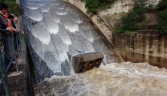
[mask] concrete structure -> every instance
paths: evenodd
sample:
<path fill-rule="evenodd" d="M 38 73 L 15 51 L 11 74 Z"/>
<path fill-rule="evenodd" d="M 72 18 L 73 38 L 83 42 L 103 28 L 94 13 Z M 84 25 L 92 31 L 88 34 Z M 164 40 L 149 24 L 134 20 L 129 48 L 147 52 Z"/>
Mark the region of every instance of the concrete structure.
<path fill-rule="evenodd" d="M 148 63 L 154 66 L 157 66 L 161 68 L 163 67 L 167 68 L 167 63 L 166 65 L 167 59 L 167 47 L 166 49 L 167 43 L 167 36 L 162 36 L 156 32 L 152 31 L 139 31 L 136 33 L 120 34 L 116 34 L 112 37 L 114 37 L 113 42 L 115 44 L 113 44 L 115 48 L 124 59 L 125 61 L 138 62 L 150 62 Z"/>
<path fill-rule="evenodd" d="M 84 72 L 93 68 L 96 67 L 98 68 L 100 65 L 104 57 L 102 52 L 94 52 L 92 53 L 93 52 L 89 53 L 79 54 L 72 57 L 72 65 L 74 69 L 75 73 L 77 73 Z"/>

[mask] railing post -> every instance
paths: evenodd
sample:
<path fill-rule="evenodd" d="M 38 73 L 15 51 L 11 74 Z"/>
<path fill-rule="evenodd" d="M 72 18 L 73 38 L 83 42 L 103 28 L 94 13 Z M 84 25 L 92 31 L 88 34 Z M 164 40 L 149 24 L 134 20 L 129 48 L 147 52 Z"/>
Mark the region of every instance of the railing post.
<path fill-rule="evenodd" d="M 0 69 L 2 76 L 5 89 L 6 93 L 7 96 L 11 96 L 10 90 L 9 87 L 7 78 L 6 73 L 4 67 L 3 59 L 2 58 L 2 54 L 0 50 Z"/>
<path fill-rule="evenodd" d="M 18 45 L 18 51 L 20 55 L 21 49 L 21 36 L 20 32 L 19 32 L 17 40 L 18 42 L 17 41 Z"/>
<path fill-rule="evenodd" d="M 19 72 L 17 59 L 16 54 L 15 48 L 14 45 L 13 41 L 14 43 L 13 39 L 14 41 L 13 36 L 10 35 L 11 42 L 13 49 L 15 62 L 16 64 L 16 68 L 17 72 Z"/>

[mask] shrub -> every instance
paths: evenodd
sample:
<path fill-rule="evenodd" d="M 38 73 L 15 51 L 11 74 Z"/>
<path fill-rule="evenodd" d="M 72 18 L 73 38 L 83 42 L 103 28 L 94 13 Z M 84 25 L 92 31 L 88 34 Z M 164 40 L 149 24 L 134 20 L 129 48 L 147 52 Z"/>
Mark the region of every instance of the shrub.
<path fill-rule="evenodd" d="M 167 34 L 167 17 L 166 19 L 167 13 L 167 0 L 161 0 L 157 6 L 156 5 L 158 12 L 157 11 L 158 15 L 158 24 L 157 28 L 160 32 L 162 34 Z"/>
<path fill-rule="evenodd" d="M 145 15 L 146 11 L 145 4 L 146 6 L 145 0 L 134 0 L 134 8 L 126 15 L 121 18 L 122 22 L 122 24 L 120 28 L 117 29 L 120 29 L 119 32 L 116 30 L 117 33 L 120 33 L 125 32 L 129 30 L 130 31 L 135 31 L 140 29 L 138 28 L 142 28 L 139 26 L 143 26 L 141 25 L 142 23 L 140 22 L 142 22 L 146 19 Z"/>
<path fill-rule="evenodd" d="M 108 5 L 110 5 L 115 1 L 117 0 L 85 0 L 86 3 L 85 6 L 87 8 L 87 12 L 88 14 L 92 13 L 93 14 L 97 14 L 98 10 L 100 9 L 104 9 L 108 7 L 110 6 Z"/>
<path fill-rule="evenodd" d="M 167 9 L 164 10 L 159 12 L 158 13 L 158 27 L 157 27 L 161 34 L 167 34 L 167 16 L 166 18 L 167 14 Z"/>
<path fill-rule="evenodd" d="M 161 0 L 157 6 L 156 6 L 159 11 L 167 9 L 167 0 Z"/>
<path fill-rule="evenodd" d="M 85 6 L 87 9 L 87 13 L 90 14 L 91 13 L 96 14 L 97 11 L 99 7 L 99 3 L 100 4 L 98 0 L 84 0 L 86 1 L 86 5 Z"/>
<path fill-rule="evenodd" d="M 122 17 L 123 29 L 128 30 L 138 30 L 139 27 L 138 24 L 139 23 L 145 20 L 145 18 L 144 11 L 141 9 L 137 9 L 139 10 L 135 10 L 129 13 L 124 17 Z"/>

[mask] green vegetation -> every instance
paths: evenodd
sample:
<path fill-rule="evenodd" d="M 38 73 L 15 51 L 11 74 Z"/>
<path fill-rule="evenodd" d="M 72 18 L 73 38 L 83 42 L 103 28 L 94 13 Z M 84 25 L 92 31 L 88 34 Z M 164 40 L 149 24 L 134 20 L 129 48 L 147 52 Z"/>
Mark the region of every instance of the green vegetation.
<path fill-rule="evenodd" d="M 92 13 L 93 14 L 97 14 L 98 10 L 107 8 L 108 7 L 115 1 L 117 0 L 85 0 L 86 4 L 85 7 L 87 8 L 87 12 L 88 14 Z"/>
<path fill-rule="evenodd" d="M 0 2 L 10 1 L 11 2 L 15 2 L 17 0 L 0 0 Z"/>
<path fill-rule="evenodd" d="M 17 4 L 15 0 L 0 0 L 0 2 L 4 2 L 5 3 L 9 6 L 9 11 L 8 9 L 9 13 L 12 13 L 18 16 L 19 15 L 23 14 L 23 10 L 19 4 Z"/>
<path fill-rule="evenodd" d="M 166 18 L 167 14 L 167 0 L 161 0 L 157 6 L 158 14 L 158 25 L 157 29 L 159 30 L 161 34 L 167 34 L 167 16 Z"/>
<path fill-rule="evenodd" d="M 143 29 L 143 30 L 146 29 L 146 25 L 150 22 L 146 20 L 145 13 L 147 12 L 151 12 L 151 11 L 155 13 L 156 15 L 157 13 L 158 20 L 157 18 L 158 23 L 157 28 L 161 34 L 167 34 L 167 17 L 166 19 L 167 13 L 167 0 L 161 0 L 157 6 L 155 7 L 152 5 L 147 6 L 149 7 L 144 6 L 146 5 L 145 0 L 134 0 L 135 4 L 134 3 L 134 8 L 128 13 L 126 14 L 128 15 L 123 16 L 121 20 L 122 20 L 122 24 L 119 28 L 115 28 L 115 30 L 117 33 L 134 32 L 138 30 Z"/>
<path fill-rule="evenodd" d="M 124 16 L 121 18 L 122 22 L 122 25 L 118 28 L 116 28 L 116 32 L 118 33 L 131 32 L 135 32 L 135 31 L 145 27 L 145 26 L 147 23 L 145 15 L 146 11 L 145 4 L 146 6 L 145 0 L 134 0 L 134 8 L 128 13 Z"/>
<path fill-rule="evenodd" d="M 159 11 L 167 9 L 167 0 L 161 0 L 157 6 L 156 6 Z"/>

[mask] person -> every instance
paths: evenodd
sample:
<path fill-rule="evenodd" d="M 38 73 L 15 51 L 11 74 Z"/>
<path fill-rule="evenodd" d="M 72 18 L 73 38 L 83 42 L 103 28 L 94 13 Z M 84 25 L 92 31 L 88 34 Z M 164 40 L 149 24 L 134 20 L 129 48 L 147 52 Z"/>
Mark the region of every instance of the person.
<path fill-rule="evenodd" d="M 12 57 L 11 54 L 11 49 L 10 46 L 11 48 L 10 43 L 10 33 L 13 33 L 18 31 L 12 27 L 8 27 L 7 24 L 8 23 L 4 16 L 3 15 L 7 13 L 8 6 L 4 3 L 0 3 L 0 30 L 1 28 L 0 33 L 0 40 L 2 43 L 4 47 L 4 51 L 3 49 L 4 53 L 4 63 L 5 65 L 3 66 L 7 67 Z"/>
<path fill-rule="evenodd" d="M 18 45 L 20 44 L 19 37 L 18 39 L 19 34 L 20 33 L 17 32 L 13 33 L 14 39 L 14 48 L 17 53 L 18 51 Z M 16 23 L 17 21 L 15 20 L 18 20 L 17 17 L 16 18 L 13 14 L 9 14 L 7 18 L 8 18 L 10 24 L 8 25 L 10 25 L 14 28 L 16 29 L 15 21 Z"/>
<path fill-rule="evenodd" d="M 7 21 L 7 26 L 10 27 L 12 26 L 10 20 L 8 18 L 9 14 L 7 13 L 5 14 L 3 14 L 3 15 Z"/>

